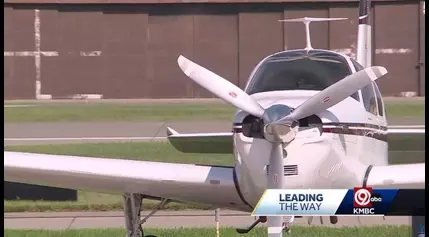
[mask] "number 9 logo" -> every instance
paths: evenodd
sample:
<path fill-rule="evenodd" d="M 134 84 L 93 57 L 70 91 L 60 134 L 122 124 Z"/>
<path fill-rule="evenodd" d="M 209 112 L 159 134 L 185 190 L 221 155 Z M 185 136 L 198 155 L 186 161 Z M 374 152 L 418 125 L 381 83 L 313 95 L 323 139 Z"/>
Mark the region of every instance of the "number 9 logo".
<path fill-rule="evenodd" d="M 368 190 L 364 189 L 359 189 L 361 190 L 357 190 L 354 194 L 354 200 L 357 204 L 361 206 L 365 206 L 369 204 L 370 202 L 371 194 Z"/>

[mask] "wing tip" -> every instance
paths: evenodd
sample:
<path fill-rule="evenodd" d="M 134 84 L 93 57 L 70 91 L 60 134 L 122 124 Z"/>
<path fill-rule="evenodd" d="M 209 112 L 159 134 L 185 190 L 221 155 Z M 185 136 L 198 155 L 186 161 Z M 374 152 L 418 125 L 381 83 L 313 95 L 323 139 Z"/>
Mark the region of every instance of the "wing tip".
<path fill-rule="evenodd" d="M 166 131 L 167 135 L 167 136 L 178 135 L 179 133 L 170 127 L 167 127 Z"/>

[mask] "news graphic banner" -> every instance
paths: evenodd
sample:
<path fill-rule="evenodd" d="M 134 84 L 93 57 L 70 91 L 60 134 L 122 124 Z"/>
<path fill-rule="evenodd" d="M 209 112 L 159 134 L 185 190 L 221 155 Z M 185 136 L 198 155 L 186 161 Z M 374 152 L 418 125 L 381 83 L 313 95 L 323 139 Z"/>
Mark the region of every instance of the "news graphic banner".
<path fill-rule="evenodd" d="M 383 189 L 361 188 L 355 188 L 353 189 L 290 189 L 292 190 L 270 189 L 266 190 L 261 197 L 252 214 L 254 216 L 283 216 L 287 215 L 306 216 L 336 216 L 367 215 L 382 216 L 386 215 L 397 216 L 425 216 L 425 189 Z"/>

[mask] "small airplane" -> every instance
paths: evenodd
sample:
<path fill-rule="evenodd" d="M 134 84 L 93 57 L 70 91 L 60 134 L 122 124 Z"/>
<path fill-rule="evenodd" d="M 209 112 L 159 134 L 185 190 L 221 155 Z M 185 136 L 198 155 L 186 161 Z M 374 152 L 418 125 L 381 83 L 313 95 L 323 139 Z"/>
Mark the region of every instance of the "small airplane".
<path fill-rule="evenodd" d="M 360 0 L 358 35 L 357 60 L 337 52 L 321 49 L 312 49 L 309 23 L 346 19 L 342 18 L 310 18 L 288 19 L 283 22 L 304 22 L 306 37 L 306 48 L 284 51 L 267 56 L 254 68 L 244 91 L 223 78 L 182 56 L 178 58 L 179 67 L 190 78 L 201 86 L 237 108 L 231 133 L 211 133 L 181 134 L 171 128 L 167 129 L 168 138 L 174 147 L 183 152 L 235 154 L 235 167 L 228 167 L 139 161 L 13 152 L 4 152 L 4 163 L 5 181 L 17 182 L 94 191 L 123 193 L 128 236 L 143 236 L 142 223 L 166 203 L 172 200 L 208 204 L 218 207 L 251 212 L 266 189 L 334 189 L 366 186 L 382 188 L 425 188 L 425 164 L 388 165 L 388 150 L 387 135 L 404 134 L 425 134 L 424 129 L 402 129 L 388 128 L 382 97 L 375 81 L 388 72 L 383 66 L 371 66 L 371 27 L 368 23 L 370 0 Z M 294 217 L 270 217 L 260 217 L 248 229 L 236 229 L 240 233 L 247 233 L 260 222 L 267 222 L 268 237 L 280 237 L 289 230 Z M 143 198 L 161 200 L 160 204 L 141 221 L 140 212 Z M 331 223 L 336 223 L 336 217 L 331 217 Z"/>

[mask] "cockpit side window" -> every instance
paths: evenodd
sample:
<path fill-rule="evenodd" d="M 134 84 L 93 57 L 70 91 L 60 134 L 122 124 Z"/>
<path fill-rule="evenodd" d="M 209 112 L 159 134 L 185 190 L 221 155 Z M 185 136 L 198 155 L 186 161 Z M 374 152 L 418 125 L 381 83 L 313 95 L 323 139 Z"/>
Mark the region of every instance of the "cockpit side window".
<path fill-rule="evenodd" d="M 356 71 L 359 71 L 364 69 L 364 67 L 358 63 L 358 62 L 353 59 L 351 59 L 351 61 L 353 65 L 354 66 Z"/>
<path fill-rule="evenodd" d="M 376 98 L 372 84 L 370 84 L 361 89 L 363 90 L 360 91 L 362 92 L 362 97 L 365 109 L 369 112 L 375 115 L 377 115 L 377 107 Z"/>
<path fill-rule="evenodd" d="M 380 108 L 381 107 L 377 107 L 377 103 L 376 100 L 378 100 L 378 99 L 375 94 L 373 84 L 372 86 L 372 83 L 368 85 L 361 89 L 363 102 L 365 109 L 369 112 L 375 115 L 379 113 Z M 353 59 L 351 60 L 357 72 L 358 71 L 362 70 L 365 68 Z M 382 116 L 383 113 L 380 114 Z M 379 105 L 380 106 L 380 102 Z"/>
<path fill-rule="evenodd" d="M 381 94 L 379 89 L 376 83 L 374 82 L 373 81 L 373 86 L 374 86 L 377 99 L 378 109 L 378 113 L 380 116 L 384 116 L 384 108 Z"/>
<path fill-rule="evenodd" d="M 252 78 L 246 91 L 249 94 L 271 91 L 290 90 L 312 90 L 319 91 L 323 90 L 352 73 L 346 60 L 340 55 L 324 52 L 313 52 L 304 51 L 300 52 L 286 52 L 282 54 L 273 56 L 269 58 L 263 63 L 259 67 Z M 359 101 L 358 92 L 351 96 Z"/>

